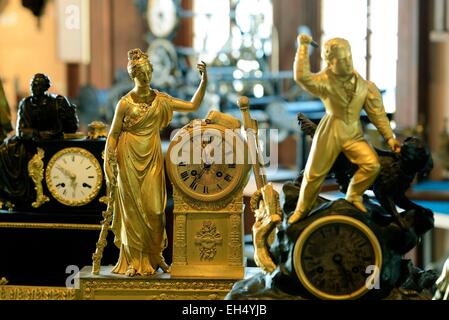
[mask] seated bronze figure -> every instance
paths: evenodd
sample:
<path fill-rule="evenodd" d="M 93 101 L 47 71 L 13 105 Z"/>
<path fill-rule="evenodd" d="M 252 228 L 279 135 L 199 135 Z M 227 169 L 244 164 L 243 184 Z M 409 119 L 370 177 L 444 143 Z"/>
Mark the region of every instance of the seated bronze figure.
<path fill-rule="evenodd" d="M 18 112 L 18 116 L 16 132 L 17 136 L 26 139 L 38 140 L 45 139 L 58 139 L 63 138 L 63 133 L 75 133 L 78 129 L 79 122 L 76 113 L 76 107 L 69 102 L 67 98 L 59 95 L 48 94 L 47 91 L 51 86 L 50 78 L 43 74 L 36 74 L 31 81 L 30 85 L 31 95 L 20 102 Z"/>
<path fill-rule="evenodd" d="M 18 110 L 18 117 L 16 129 L 16 135 L 6 140 L 0 146 L 0 202 L 23 204 L 31 203 L 35 197 L 35 192 L 33 183 L 29 177 L 27 167 L 30 160 L 36 154 L 39 141 L 63 139 L 65 133 L 75 133 L 78 129 L 79 121 L 76 112 L 76 106 L 71 104 L 68 99 L 62 96 L 46 93 L 51 85 L 50 79 L 45 74 L 36 74 L 30 82 L 31 95 L 20 102 Z"/>
<path fill-rule="evenodd" d="M 8 133 L 12 131 L 11 118 L 10 111 L 7 99 L 6 100 L 6 95 L 3 89 L 2 83 L 0 78 L 0 141 L 4 140 L 8 134 Z"/>

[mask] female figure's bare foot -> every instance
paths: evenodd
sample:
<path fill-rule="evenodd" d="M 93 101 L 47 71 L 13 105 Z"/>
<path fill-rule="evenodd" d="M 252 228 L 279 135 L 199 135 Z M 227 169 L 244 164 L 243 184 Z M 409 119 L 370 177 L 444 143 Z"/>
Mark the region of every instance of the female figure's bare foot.
<path fill-rule="evenodd" d="M 151 269 L 143 274 L 143 276 L 147 277 L 150 276 L 154 275 L 156 271 L 152 268 Z"/>
<path fill-rule="evenodd" d="M 137 274 L 137 270 L 132 267 L 129 267 L 125 274 L 126 276 L 131 277 L 135 277 Z"/>

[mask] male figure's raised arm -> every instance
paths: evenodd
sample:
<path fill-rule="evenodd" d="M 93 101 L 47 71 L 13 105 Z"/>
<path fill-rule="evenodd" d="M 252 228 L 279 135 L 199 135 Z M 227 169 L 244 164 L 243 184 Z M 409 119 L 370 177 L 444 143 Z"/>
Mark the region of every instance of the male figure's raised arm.
<path fill-rule="evenodd" d="M 311 72 L 310 67 L 309 51 L 309 47 L 312 42 L 312 37 L 302 34 L 298 38 L 298 48 L 294 63 L 294 81 L 308 92 L 312 94 L 321 98 L 325 96 L 325 77 L 323 73 L 319 74 L 315 74 Z"/>

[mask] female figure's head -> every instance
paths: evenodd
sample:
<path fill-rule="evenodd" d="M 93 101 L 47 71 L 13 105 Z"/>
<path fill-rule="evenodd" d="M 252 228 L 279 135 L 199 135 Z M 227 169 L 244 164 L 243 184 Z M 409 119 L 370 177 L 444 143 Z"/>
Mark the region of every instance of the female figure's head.
<path fill-rule="evenodd" d="M 149 60 L 148 55 L 144 53 L 139 49 L 134 49 L 128 52 L 128 65 L 127 69 L 130 76 L 133 79 L 137 86 L 149 86 L 152 78 L 153 71 L 153 67 Z"/>

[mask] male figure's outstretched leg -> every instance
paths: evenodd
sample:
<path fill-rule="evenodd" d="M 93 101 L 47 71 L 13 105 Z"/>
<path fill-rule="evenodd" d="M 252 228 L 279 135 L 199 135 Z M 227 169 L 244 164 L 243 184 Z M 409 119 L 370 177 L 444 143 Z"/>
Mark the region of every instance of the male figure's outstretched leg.
<path fill-rule="evenodd" d="M 312 208 L 318 196 L 321 186 L 341 151 L 341 146 L 332 139 L 328 139 L 324 136 L 316 136 L 316 139 L 314 139 L 306 167 L 303 180 L 301 184 L 301 188 L 297 205 L 295 212 L 289 219 L 288 223 L 292 224 L 306 217 Z"/>
<path fill-rule="evenodd" d="M 381 167 L 376 153 L 366 141 L 362 140 L 360 141 L 354 142 L 347 145 L 343 146 L 343 152 L 350 161 L 359 167 L 358 171 L 354 174 L 347 191 L 346 200 L 354 205 L 359 210 L 364 213 L 368 212 L 363 203 L 363 194 L 374 182 L 379 175 Z"/>

